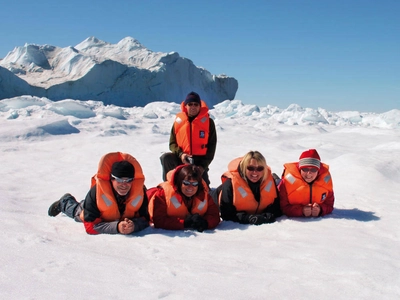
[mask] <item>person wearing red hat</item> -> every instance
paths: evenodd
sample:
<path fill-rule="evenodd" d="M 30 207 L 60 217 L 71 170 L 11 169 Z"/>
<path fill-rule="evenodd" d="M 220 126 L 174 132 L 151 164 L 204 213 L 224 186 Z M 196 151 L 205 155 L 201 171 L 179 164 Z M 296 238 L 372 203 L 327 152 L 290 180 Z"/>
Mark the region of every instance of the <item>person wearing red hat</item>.
<path fill-rule="evenodd" d="M 166 176 L 168 172 L 183 164 L 193 164 L 201 168 L 202 173 L 202 177 L 209 187 L 210 182 L 208 174 L 208 168 L 214 157 L 216 149 L 217 139 L 215 124 L 213 120 L 209 115 L 209 110 L 206 104 L 196 92 L 190 92 L 181 104 L 181 111 L 177 114 L 170 133 L 169 148 L 171 152 L 164 153 L 160 158 L 163 171 L 163 181 L 166 181 Z"/>
<path fill-rule="evenodd" d="M 300 156 L 298 162 L 288 163 L 284 164 L 284 168 L 281 181 L 278 186 L 282 213 L 290 217 L 317 217 L 329 214 L 333 211 L 334 199 L 333 184 L 328 164 L 322 163 L 318 152 L 314 149 L 310 149 L 303 152 Z"/>

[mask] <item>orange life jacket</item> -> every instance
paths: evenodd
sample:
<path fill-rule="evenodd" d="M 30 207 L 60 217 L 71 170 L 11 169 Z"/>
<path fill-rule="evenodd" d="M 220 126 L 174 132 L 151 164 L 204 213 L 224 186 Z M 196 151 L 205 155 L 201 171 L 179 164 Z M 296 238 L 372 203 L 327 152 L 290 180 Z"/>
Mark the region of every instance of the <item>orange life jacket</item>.
<path fill-rule="evenodd" d="M 208 208 L 207 190 L 208 190 L 206 183 L 203 180 L 202 182 L 204 190 L 204 200 L 199 197 L 193 197 L 192 201 L 193 201 L 192 207 L 190 212 L 183 201 L 182 197 L 177 191 L 173 184 L 173 180 L 175 173 L 178 169 L 183 167 L 185 165 L 182 165 L 167 173 L 167 181 L 157 185 L 164 190 L 165 200 L 167 207 L 167 215 L 182 218 L 184 219 L 187 215 L 197 213 L 202 216 L 207 212 Z M 154 205 L 154 199 L 157 193 L 153 193 L 152 197 L 149 200 L 149 212 L 151 219 L 153 219 Z"/>
<path fill-rule="evenodd" d="M 273 179 L 269 165 L 267 169 L 268 174 L 265 180 L 261 183 L 260 188 L 260 202 L 257 202 L 248 184 L 240 175 L 238 169 L 239 164 L 242 159 L 242 157 L 233 160 L 229 163 L 228 167 L 228 171 L 224 173 L 221 177 L 222 182 L 226 181 L 227 178 L 230 178 L 232 182 L 233 192 L 233 204 L 236 208 L 237 211 L 244 211 L 250 214 L 258 213 L 262 211 L 267 207 L 272 204 L 277 197 L 277 193 L 274 179 Z"/>
<path fill-rule="evenodd" d="M 91 178 L 91 186 L 96 185 L 96 203 L 101 215 L 100 218 L 105 221 L 111 222 L 109 221 L 121 220 L 125 218 L 132 218 L 138 216 L 138 212 L 143 202 L 144 192 L 143 190 L 145 177 L 144 177 L 141 166 L 136 159 L 129 154 L 118 152 L 110 153 L 103 156 L 100 161 L 98 167 L 98 172 Z M 110 180 L 111 169 L 114 162 L 125 160 L 132 164 L 135 170 L 135 173 L 131 188 L 125 201 L 126 207 L 122 217 L 119 211 L 117 202 L 115 198 Z M 83 210 L 80 217 L 83 221 Z"/>
<path fill-rule="evenodd" d="M 177 143 L 180 148 L 186 153 L 193 155 L 199 155 L 201 156 L 206 155 L 209 136 L 209 119 L 208 108 L 205 102 L 202 100 L 199 114 L 194 118 L 192 122 L 189 122 L 189 118 L 187 114 L 187 110 L 183 101 L 181 105 L 182 112 L 178 113 L 176 116 L 174 124 L 174 131 L 176 138 Z"/>
<path fill-rule="evenodd" d="M 185 218 L 187 215 L 192 214 L 198 213 L 200 215 L 204 215 L 208 208 L 208 201 L 205 193 L 203 193 L 204 199 L 197 197 L 192 197 L 193 204 L 190 212 L 182 200 L 182 196 L 178 193 L 176 191 L 172 185 L 168 182 L 160 183 L 160 187 L 163 188 L 165 194 L 165 198 L 167 206 L 167 212 L 168 216 L 172 216 L 181 218 Z"/>
<path fill-rule="evenodd" d="M 284 171 L 283 175 L 285 188 L 287 192 L 288 202 L 293 205 L 298 204 L 305 205 L 315 203 L 321 204 L 326 198 L 329 192 L 333 192 L 333 185 L 331 175 L 329 171 L 329 166 L 321 162 L 321 167 L 318 175 L 315 181 L 311 185 L 304 181 L 302 178 L 300 171 L 297 166 L 297 163 L 288 163 L 284 165 Z"/>

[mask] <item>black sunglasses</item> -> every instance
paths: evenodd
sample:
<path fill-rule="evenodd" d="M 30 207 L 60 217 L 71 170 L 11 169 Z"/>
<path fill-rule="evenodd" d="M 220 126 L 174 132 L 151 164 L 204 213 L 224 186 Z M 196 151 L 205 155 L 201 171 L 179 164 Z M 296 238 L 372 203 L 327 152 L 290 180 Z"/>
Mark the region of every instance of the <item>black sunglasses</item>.
<path fill-rule="evenodd" d="M 264 167 L 262 166 L 256 166 L 258 167 L 252 166 L 247 166 L 247 170 L 251 172 L 254 171 L 260 172 L 264 170 Z"/>
<path fill-rule="evenodd" d="M 184 181 L 183 179 L 182 184 L 186 186 L 192 185 L 193 187 L 197 187 L 199 184 L 199 182 L 197 181 L 192 182 L 185 180 Z"/>

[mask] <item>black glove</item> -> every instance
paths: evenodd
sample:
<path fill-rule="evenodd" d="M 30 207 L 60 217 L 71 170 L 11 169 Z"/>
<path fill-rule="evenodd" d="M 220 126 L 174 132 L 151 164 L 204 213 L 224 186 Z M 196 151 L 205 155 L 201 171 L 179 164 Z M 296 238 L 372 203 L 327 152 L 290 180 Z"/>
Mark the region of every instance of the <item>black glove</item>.
<path fill-rule="evenodd" d="M 275 218 L 274 214 L 270 213 L 266 212 L 268 213 L 263 213 L 263 215 L 266 219 L 266 222 L 264 223 L 271 223 L 275 222 L 276 219 Z"/>
<path fill-rule="evenodd" d="M 208 228 L 208 222 L 202 217 L 198 215 L 193 222 L 193 226 L 192 227 L 199 232 L 202 232 Z"/>
<path fill-rule="evenodd" d="M 193 228 L 194 223 L 199 219 L 197 218 L 201 218 L 201 216 L 197 213 L 196 213 L 192 215 L 189 215 L 185 218 L 184 223 L 184 227 L 187 228 Z"/>
<path fill-rule="evenodd" d="M 252 214 L 248 215 L 248 222 L 249 224 L 260 225 L 264 223 L 267 223 L 267 218 L 263 215 L 257 215 Z"/>
<path fill-rule="evenodd" d="M 185 218 L 184 223 L 184 227 L 187 228 L 192 228 L 200 232 L 201 232 L 208 228 L 208 224 L 206 220 L 203 218 L 197 213 L 196 214 L 190 215 Z"/>
<path fill-rule="evenodd" d="M 193 216 L 195 215 L 189 215 L 185 218 L 184 223 L 184 228 L 192 228 L 193 224 Z"/>

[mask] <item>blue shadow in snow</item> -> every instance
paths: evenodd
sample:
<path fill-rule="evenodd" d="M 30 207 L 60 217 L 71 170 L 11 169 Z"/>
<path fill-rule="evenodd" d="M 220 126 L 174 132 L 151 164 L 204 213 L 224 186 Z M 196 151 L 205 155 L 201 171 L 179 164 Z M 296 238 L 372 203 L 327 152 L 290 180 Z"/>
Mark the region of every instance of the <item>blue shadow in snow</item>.
<path fill-rule="evenodd" d="M 322 218 L 346 219 L 353 220 L 364 222 L 375 221 L 380 220 L 380 217 L 376 216 L 374 212 L 368 211 L 364 211 L 357 208 L 350 209 L 346 209 L 334 208 L 333 213 Z"/>

